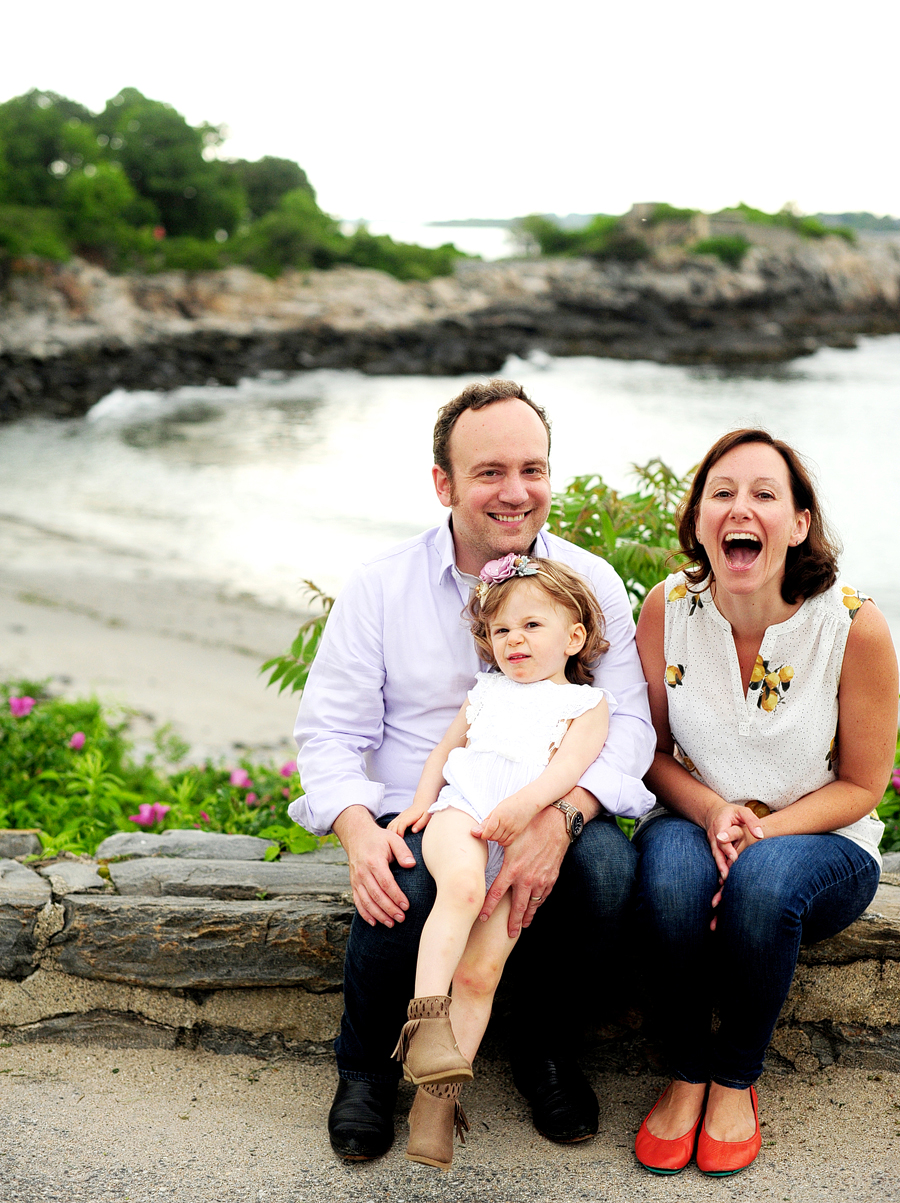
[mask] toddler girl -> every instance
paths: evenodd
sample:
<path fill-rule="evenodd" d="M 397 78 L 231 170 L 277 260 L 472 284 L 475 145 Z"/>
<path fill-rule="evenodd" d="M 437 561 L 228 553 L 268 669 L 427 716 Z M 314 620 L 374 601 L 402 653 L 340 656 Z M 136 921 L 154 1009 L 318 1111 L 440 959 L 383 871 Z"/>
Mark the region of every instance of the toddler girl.
<path fill-rule="evenodd" d="M 488 920 L 476 923 L 488 888 L 501 868 L 504 850 L 541 810 L 565 797 L 603 748 L 613 699 L 604 690 L 592 688 L 590 667 L 609 646 L 603 635 L 603 617 L 588 582 L 559 562 L 511 554 L 486 564 L 468 610 L 479 653 L 501 671 L 477 674 L 476 683 L 443 739 L 428 757 L 411 806 L 388 825 L 398 834 L 424 829 L 423 858 L 437 886 L 437 898 L 421 934 L 414 993 L 395 1054 L 403 1062 L 404 1077 L 419 1086 L 410 1116 L 409 1159 L 447 1169 L 452 1161 L 454 1125 L 461 1139 L 468 1125 L 458 1102 L 460 1083 L 472 1077 L 471 1065 L 487 1024 L 496 987 L 515 941 L 507 935 L 511 892 L 507 892 Z"/>

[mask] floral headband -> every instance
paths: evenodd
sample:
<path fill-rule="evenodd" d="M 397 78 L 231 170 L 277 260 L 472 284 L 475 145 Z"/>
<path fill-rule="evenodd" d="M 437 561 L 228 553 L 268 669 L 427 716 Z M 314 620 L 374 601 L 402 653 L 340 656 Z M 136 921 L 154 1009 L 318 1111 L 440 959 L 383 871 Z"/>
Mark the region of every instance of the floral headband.
<path fill-rule="evenodd" d="M 538 574 L 538 567 L 530 561 L 528 556 L 510 553 L 503 558 L 490 561 L 485 564 L 479 575 L 481 581 L 476 590 L 479 600 L 483 601 L 492 585 L 499 584 L 515 576 L 524 577 Z"/>

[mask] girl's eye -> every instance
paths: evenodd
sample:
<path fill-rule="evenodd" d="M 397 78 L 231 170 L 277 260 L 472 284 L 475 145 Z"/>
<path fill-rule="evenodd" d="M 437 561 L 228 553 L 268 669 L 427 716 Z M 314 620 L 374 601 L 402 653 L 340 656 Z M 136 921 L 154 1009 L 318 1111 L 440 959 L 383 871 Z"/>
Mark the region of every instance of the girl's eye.
<path fill-rule="evenodd" d="M 531 621 L 526 624 L 528 629 L 534 629 L 540 627 L 540 623 L 536 621 Z"/>
<path fill-rule="evenodd" d="M 498 627 L 493 630 L 493 634 L 495 637 L 501 635 L 508 633 L 508 628 Z"/>

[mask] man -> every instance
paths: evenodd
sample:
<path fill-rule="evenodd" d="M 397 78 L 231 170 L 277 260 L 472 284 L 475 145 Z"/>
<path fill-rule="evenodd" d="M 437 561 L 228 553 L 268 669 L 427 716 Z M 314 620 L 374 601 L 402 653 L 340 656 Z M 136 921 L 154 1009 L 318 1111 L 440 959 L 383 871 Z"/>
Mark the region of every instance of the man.
<path fill-rule="evenodd" d="M 343 1158 L 361 1160 L 383 1154 L 393 1141 L 393 1111 L 399 1067 L 390 1058 L 412 992 L 419 935 L 434 899 L 434 885 L 420 857 L 420 835 L 397 836 L 384 828 L 411 801 L 426 756 L 444 733 L 483 666 L 461 613 L 485 563 L 514 551 L 563 560 L 591 581 L 604 612 L 610 649 L 602 659 L 595 683 L 609 689 L 618 702 L 604 750 L 568 797 L 539 814 L 505 853 L 504 866 L 485 900 L 484 915 L 511 889 L 510 937 L 527 928 L 509 964 L 517 995 L 513 1069 L 517 1086 L 531 1103 L 535 1127 L 560 1142 L 588 1139 L 597 1129 L 598 1101 L 573 1059 L 584 1008 L 578 1004 L 576 986 L 608 989 L 598 971 L 609 959 L 632 888 L 635 853 L 615 823 L 614 814 L 640 815 L 654 802 L 640 781 L 656 748 L 630 611 L 623 584 L 605 561 L 542 531 L 550 507 L 549 428 L 544 412 L 512 381 L 494 380 L 470 386 L 441 410 L 435 430 L 433 478 L 438 498 L 450 511 L 448 522 L 378 556 L 353 575 L 332 611 L 302 702 L 295 731 L 304 796 L 290 806 L 291 817 L 313 832 L 335 831 L 348 855 L 356 913 L 346 951 L 342 1031 L 335 1045 L 340 1079 L 328 1122 L 332 1147 Z"/>

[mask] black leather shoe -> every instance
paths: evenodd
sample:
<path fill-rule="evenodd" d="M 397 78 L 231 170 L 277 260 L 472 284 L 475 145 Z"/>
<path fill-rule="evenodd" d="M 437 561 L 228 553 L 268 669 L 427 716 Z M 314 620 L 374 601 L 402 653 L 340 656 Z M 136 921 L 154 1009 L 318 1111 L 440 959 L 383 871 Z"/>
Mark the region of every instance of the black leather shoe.
<path fill-rule="evenodd" d="M 559 1143 L 574 1143 L 592 1138 L 598 1131 L 599 1106 L 596 1096 L 584 1075 L 573 1061 L 547 1058 L 536 1060 L 521 1060 L 513 1066 L 513 1076 L 516 1087 L 531 1105 L 534 1126 L 545 1137 Z"/>
<path fill-rule="evenodd" d="M 393 1115 L 397 1091 L 397 1082 L 375 1084 L 362 1081 L 340 1079 L 328 1117 L 328 1130 L 332 1149 L 341 1158 L 354 1161 L 368 1160 L 382 1156 L 391 1147 L 394 1138 Z"/>

